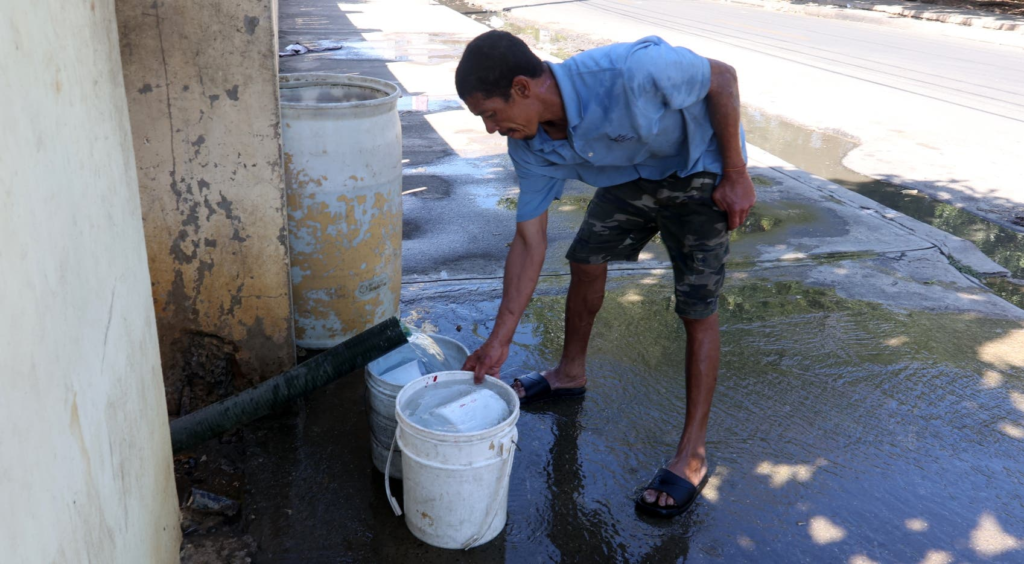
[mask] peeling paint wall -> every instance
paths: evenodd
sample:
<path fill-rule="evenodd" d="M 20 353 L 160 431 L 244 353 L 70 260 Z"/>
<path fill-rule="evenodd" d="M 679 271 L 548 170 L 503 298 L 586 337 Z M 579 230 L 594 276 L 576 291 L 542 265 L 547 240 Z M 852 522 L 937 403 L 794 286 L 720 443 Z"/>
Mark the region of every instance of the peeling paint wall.
<path fill-rule="evenodd" d="M 34 562 L 177 563 L 180 534 L 171 451 L 130 127 L 117 40 L 114 0 L 5 2 L 0 27 L 0 125 L 0 347 L 0 496 L 5 509 L 0 515 L 0 562 Z"/>
<path fill-rule="evenodd" d="M 288 271 L 288 242 L 280 145 L 275 19 L 273 0 L 239 0 L 231 2 L 192 0 L 116 0 L 126 92 L 128 97 L 169 411 L 172 415 L 188 412 L 288 369 L 294 362 Z"/>

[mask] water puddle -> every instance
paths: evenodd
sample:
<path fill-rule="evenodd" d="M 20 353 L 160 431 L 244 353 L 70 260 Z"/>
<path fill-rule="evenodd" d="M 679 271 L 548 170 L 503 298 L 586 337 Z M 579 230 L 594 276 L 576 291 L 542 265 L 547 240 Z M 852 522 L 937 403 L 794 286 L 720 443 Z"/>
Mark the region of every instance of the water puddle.
<path fill-rule="evenodd" d="M 913 218 L 972 242 L 985 254 L 1009 271 L 1012 278 L 1024 280 L 1024 235 L 990 222 L 965 210 L 931 199 L 916 191 L 861 175 L 845 167 L 842 162 L 846 155 L 858 146 L 857 142 L 833 133 L 809 129 L 774 115 L 750 108 L 743 108 L 743 122 L 749 142 L 806 171 L 834 182 Z M 440 0 L 440 3 L 490 27 L 503 29 L 524 38 L 542 50 L 564 59 L 578 52 L 581 46 L 592 47 L 602 43 L 591 41 L 591 45 L 577 37 L 570 38 L 558 32 L 510 20 L 508 14 L 483 10 L 462 0 Z M 1024 286 L 1001 278 L 985 280 L 991 290 L 1004 299 L 1019 307 L 1024 307 Z M 751 219 L 737 231 L 744 233 L 764 233 L 780 224 L 777 218 L 756 217 L 752 214 Z M 760 182 L 771 182 L 763 177 Z"/>
<path fill-rule="evenodd" d="M 584 561 L 675 562 L 697 554 L 712 554 L 723 562 L 748 561 L 756 551 L 784 545 L 788 561 L 851 561 L 856 553 L 879 560 L 916 561 L 929 550 L 944 550 L 964 559 L 973 549 L 961 541 L 998 526 L 1018 537 L 1024 525 L 1013 493 L 1020 482 L 1021 446 L 1024 388 L 1024 358 L 1010 343 L 1021 330 L 1020 323 L 972 315 L 895 311 L 875 302 L 843 298 L 832 289 L 809 286 L 799 281 L 733 277 L 726 286 L 720 307 L 723 355 L 708 434 L 713 478 L 691 514 L 668 524 L 636 516 L 631 497 L 675 448 L 684 410 L 685 330 L 675 315 L 671 274 L 613 277 L 590 342 L 588 394 L 582 400 L 528 406 L 521 415 L 507 530 L 494 543 L 489 561 L 560 560 L 568 553 Z M 543 280 L 516 335 L 503 375 L 507 380 L 521 371 L 553 367 L 561 356 L 564 336 L 565 280 Z M 448 294 L 408 304 L 407 315 L 431 320 L 432 329 L 474 345 L 488 335 L 501 291 L 467 295 L 454 304 Z"/>
<path fill-rule="evenodd" d="M 579 52 L 579 49 L 566 45 L 571 43 L 566 36 L 558 32 L 536 26 L 510 20 L 504 12 L 489 11 L 470 4 L 462 0 L 439 0 L 438 3 L 454 10 L 476 21 L 494 29 L 500 29 L 514 34 L 520 37 L 531 37 L 536 48 L 564 60 Z"/>
<path fill-rule="evenodd" d="M 730 233 L 730 240 L 735 241 L 746 235 L 768 233 L 784 227 L 788 228 L 811 223 L 817 218 L 812 206 L 790 202 L 770 203 L 766 202 L 758 205 L 749 213 L 746 221 L 737 229 Z"/>
<path fill-rule="evenodd" d="M 984 253 L 997 263 L 1010 271 L 1013 278 L 1024 279 L 1024 236 L 1010 229 L 997 225 L 955 206 L 933 200 L 916 191 L 868 177 L 846 168 L 842 163 L 846 155 L 858 146 L 857 142 L 834 133 L 809 129 L 779 117 L 750 108 L 743 108 L 743 122 L 749 142 L 806 171 L 829 180 L 913 218 L 972 242 Z M 1024 287 L 1003 279 L 986 279 L 987 285 L 999 296 L 1019 307 L 1024 307 Z"/>

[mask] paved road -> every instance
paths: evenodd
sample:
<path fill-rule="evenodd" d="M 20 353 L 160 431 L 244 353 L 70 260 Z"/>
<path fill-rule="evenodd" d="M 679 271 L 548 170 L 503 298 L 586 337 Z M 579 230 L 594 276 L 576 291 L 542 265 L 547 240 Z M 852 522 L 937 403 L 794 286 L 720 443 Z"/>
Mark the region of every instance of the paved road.
<path fill-rule="evenodd" d="M 676 31 L 758 52 L 772 58 L 855 79 L 877 87 L 877 95 L 864 103 L 883 102 L 891 90 L 905 92 L 1024 124 L 1024 50 L 913 30 L 818 18 L 715 2 L 664 0 L 627 1 L 611 0 L 589 0 L 581 5 L 586 9 L 612 17 L 626 19 L 656 28 Z"/>
<path fill-rule="evenodd" d="M 746 104 L 815 129 L 840 131 L 861 143 L 843 162 L 862 174 L 917 188 L 934 197 L 960 205 L 1011 228 L 1016 215 L 1024 215 L 1024 192 L 1018 180 L 1017 162 L 1024 149 L 1024 42 L 1017 34 L 867 14 L 878 22 L 868 23 L 821 18 L 723 2 L 663 0 L 587 0 L 583 2 L 555 3 L 511 11 L 514 16 L 555 28 L 570 29 L 602 41 L 629 41 L 648 34 L 658 34 L 675 44 L 687 46 L 704 55 L 731 63 L 740 71 L 742 93 Z M 1017 45 L 998 45 L 995 41 L 1016 41 Z M 512 2 L 490 2 L 493 7 Z"/>

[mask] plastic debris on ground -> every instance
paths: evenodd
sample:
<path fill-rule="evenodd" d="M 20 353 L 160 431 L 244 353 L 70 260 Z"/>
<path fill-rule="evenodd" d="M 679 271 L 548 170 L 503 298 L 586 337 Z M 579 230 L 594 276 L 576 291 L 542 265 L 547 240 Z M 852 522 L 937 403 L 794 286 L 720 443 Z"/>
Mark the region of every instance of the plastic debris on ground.
<path fill-rule="evenodd" d="M 284 51 L 279 52 L 279 57 L 284 57 L 308 53 L 309 49 L 304 46 L 300 44 L 291 44 L 286 47 Z"/>
<path fill-rule="evenodd" d="M 342 49 L 344 45 L 343 41 L 331 40 L 324 40 L 305 44 L 295 43 L 288 45 L 283 51 L 279 52 L 279 57 L 284 57 L 305 54 L 311 52 L 317 52 L 337 50 Z"/>
<path fill-rule="evenodd" d="M 235 515 L 240 509 L 240 505 L 237 501 L 202 490 L 196 488 L 192 488 L 190 497 L 187 503 L 188 507 L 200 512 L 226 515 L 231 516 Z"/>

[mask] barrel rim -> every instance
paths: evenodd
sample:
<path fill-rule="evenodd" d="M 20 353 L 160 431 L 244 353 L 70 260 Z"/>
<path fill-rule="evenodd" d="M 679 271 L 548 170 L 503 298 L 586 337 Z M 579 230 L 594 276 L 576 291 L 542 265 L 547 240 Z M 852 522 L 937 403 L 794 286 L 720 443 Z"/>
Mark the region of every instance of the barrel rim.
<path fill-rule="evenodd" d="M 384 92 L 386 96 L 372 100 L 331 103 L 308 103 L 279 101 L 282 107 L 290 109 L 337 109 L 359 107 L 371 107 L 397 103 L 397 99 L 401 97 L 401 90 L 396 84 L 378 78 L 332 73 L 295 73 L 281 75 L 279 79 L 279 89 L 287 89 L 318 85 L 358 86 L 371 88 Z"/>
<path fill-rule="evenodd" d="M 409 431 L 422 438 L 438 440 L 448 443 L 471 443 L 489 440 L 515 426 L 520 416 L 520 407 L 517 396 L 509 417 L 493 427 L 472 433 L 454 433 L 434 430 L 425 428 L 414 423 L 402 413 L 401 406 L 404 398 L 420 388 L 428 386 L 432 383 L 473 377 L 473 373 L 468 371 L 447 371 L 427 375 L 411 382 L 405 386 L 396 398 L 395 413 L 399 428 L 405 427 Z M 485 376 L 486 381 L 491 382 L 508 389 L 505 393 L 511 392 L 514 396 L 512 388 L 500 380 L 491 376 Z"/>

